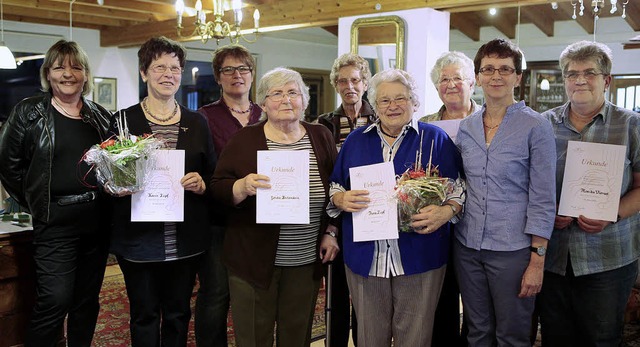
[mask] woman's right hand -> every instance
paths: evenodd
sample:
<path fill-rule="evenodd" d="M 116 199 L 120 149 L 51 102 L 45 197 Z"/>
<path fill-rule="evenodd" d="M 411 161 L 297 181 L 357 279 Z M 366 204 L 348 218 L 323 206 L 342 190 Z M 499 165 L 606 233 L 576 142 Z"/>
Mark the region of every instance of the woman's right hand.
<path fill-rule="evenodd" d="M 252 173 L 236 181 L 233 186 L 233 190 L 234 204 L 238 204 L 243 201 L 249 196 L 255 196 L 258 188 L 263 188 L 267 189 L 271 188 L 271 185 L 267 183 L 270 180 L 268 176 L 257 174 Z"/>
<path fill-rule="evenodd" d="M 567 228 L 573 221 L 575 219 L 572 217 L 556 215 L 554 223 L 554 228 L 559 230 Z"/>
<path fill-rule="evenodd" d="M 357 212 L 364 209 L 368 207 L 368 203 L 370 200 L 368 197 L 369 192 L 366 190 L 350 190 L 345 192 L 338 192 L 334 194 L 332 198 L 333 204 L 341 210 L 347 212 Z"/>

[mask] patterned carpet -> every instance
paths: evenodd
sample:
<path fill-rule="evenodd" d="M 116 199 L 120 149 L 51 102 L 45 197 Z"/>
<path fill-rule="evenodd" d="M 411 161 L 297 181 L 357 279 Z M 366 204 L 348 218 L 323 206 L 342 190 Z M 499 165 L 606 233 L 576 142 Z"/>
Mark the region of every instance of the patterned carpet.
<path fill-rule="evenodd" d="M 116 274 L 105 277 L 102 289 L 100 295 L 101 308 L 94 337 L 93 347 L 125 347 L 130 346 L 129 317 L 129 306 L 123 279 L 122 274 Z M 317 303 L 312 332 L 312 340 L 321 338 L 324 334 L 324 290 L 321 289 Z M 195 347 L 194 327 L 193 316 L 192 317 L 189 329 L 189 334 L 187 346 L 191 347 Z M 235 346 L 231 317 L 229 317 L 229 325 L 227 329 L 229 340 L 229 346 Z M 195 291 L 191 301 L 192 311 L 195 304 Z"/>

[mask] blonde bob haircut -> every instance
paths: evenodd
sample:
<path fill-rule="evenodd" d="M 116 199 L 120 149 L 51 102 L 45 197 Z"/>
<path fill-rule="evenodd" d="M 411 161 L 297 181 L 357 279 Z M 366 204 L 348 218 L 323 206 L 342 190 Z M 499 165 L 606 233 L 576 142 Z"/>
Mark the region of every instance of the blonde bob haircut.
<path fill-rule="evenodd" d="M 68 56 L 71 64 L 81 66 L 84 70 L 87 79 L 84 84 L 82 94 L 84 96 L 88 95 L 91 91 L 93 87 L 93 80 L 89 63 L 89 59 L 85 51 L 75 42 L 62 39 L 49 48 L 45 55 L 44 61 L 40 69 L 40 77 L 41 89 L 42 91 L 52 93 L 52 89 L 48 79 L 49 70 L 56 65 L 62 63 Z"/>

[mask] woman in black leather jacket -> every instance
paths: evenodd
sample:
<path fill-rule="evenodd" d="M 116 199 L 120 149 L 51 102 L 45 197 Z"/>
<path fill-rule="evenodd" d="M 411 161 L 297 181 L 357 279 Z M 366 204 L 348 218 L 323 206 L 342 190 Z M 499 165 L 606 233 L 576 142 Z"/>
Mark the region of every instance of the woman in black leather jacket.
<path fill-rule="evenodd" d="M 77 43 L 60 40 L 47 51 L 40 73 L 42 89 L 45 93 L 25 99 L 15 106 L 0 133 L 0 180 L 10 195 L 29 211 L 33 217 L 37 296 L 26 337 L 25 346 L 53 346 L 60 340 L 65 318 L 68 314 L 66 337 L 69 346 L 90 346 L 99 310 L 98 296 L 102 283 L 107 256 L 109 214 L 96 183 L 94 173 L 82 160 L 83 154 L 90 146 L 106 139 L 111 115 L 106 109 L 84 98 L 92 89 L 92 78 L 87 55 Z"/>

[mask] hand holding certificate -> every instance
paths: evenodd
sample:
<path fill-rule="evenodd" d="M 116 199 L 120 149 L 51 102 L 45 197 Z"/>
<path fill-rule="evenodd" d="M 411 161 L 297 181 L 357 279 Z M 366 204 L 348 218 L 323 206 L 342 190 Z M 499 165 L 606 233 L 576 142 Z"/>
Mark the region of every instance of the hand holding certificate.
<path fill-rule="evenodd" d="M 271 151 L 258 151 L 257 173 L 270 177 L 271 188 L 258 188 L 256 196 L 256 223 L 299 224 L 309 224 L 309 151 L 304 150 L 290 151 L 281 150 Z"/>
<path fill-rule="evenodd" d="M 370 201 L 367 208 L 352 214 L 353 220 L 353 234 L 355 242 L 376 240 L 393 239 L 398 239 L 397 204 L 393 197 L 395 182 L 395 175 L 392 161 L 383 163 L 351 168 L 349 170 L 351 181 L 351 188 L 354 190 L 368 190 Z"/>
<path fill-rule="evenodd" d="M 625 146 L 575 141 L 568 141 L 566 161 L 562 188 L 558 211 L 558 215 L 576 217 L 583 215 L 588 218 L 615 222 L 617 218 L 621 190 L 626 148 Z"/>

